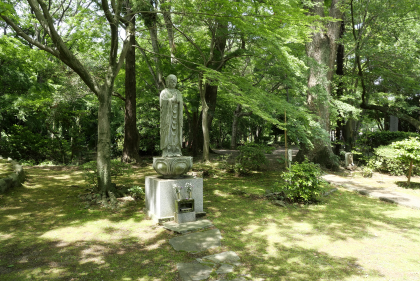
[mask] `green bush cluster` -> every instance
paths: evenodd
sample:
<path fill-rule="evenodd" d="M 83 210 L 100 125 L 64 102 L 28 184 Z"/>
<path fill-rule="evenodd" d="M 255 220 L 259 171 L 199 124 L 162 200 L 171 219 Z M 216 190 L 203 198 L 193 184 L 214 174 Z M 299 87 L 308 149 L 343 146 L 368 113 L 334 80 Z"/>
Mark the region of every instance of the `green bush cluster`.
<path fill-rule="evenodd" d="M 261 145 L 253 143 L 250 143 L 245 145 L 238 148 L 240 153 L 235 160 L 235 167 L 234 165 L 235 172 L 242 174 L 246 174 L 252 171 L 261 170 L 263 166 L 268 164 L 268 160 L 265 155 L 271 153 L 275 149 L 272 147 L 268 147 L 264 145 Z"/>
<path fill-rule="evenodd" d="M 374 149 L 380 146 L 386 146 L 391 144 L 392 142 L 399 141 L 406 139 L 410 137 L 415 137 L 420 135 L 414 132 L 389 131 L 388 131 L 378 131 L 374 132 L 368 132 L 363 134 L 357 141 L 357 146 L 364 149 L 372 153 Z"/>
<path fill-rule="evenodd" d="M 144 198 L 145 194 L 143 190 L 140 186 L 134 186 L 132 187 L 127 190 L 134 199 L 139 199 Z"/>
<path fill-rule="evenodd" d="M 323 192 L 323 188 L 321 176 L 322 175 L 322 171 L 319 165 L 309 162 L 306 158 L 305 162 L 292 164 L 288 172 L 284 172 L 281 177 L 284 181 L 284 185 L 278 185 L 278 191 L 282 191 L 285 195 L 285 197 L 294 202 L 302 202 L 306 203 L 316 201 Z"/>
<path fill-rule="evenodd" d="M 39 134 L 33 132 L 26 127 L 19 125 L 13 125 L 10 130 L 10 134 L 1 138 L 0 143 L 0 154 L 5 157 L 9 157 L 13 159 L 30 161 L 30 162 L 38 164 L 48 159 L 58 163 L 66 163 L 70 156 L 70 144 L 64 139 L 52 138 Z"/>
<path fill-rule="evenodd" d="M 400 151 L 392 146 L 393 144 L 385 146 L 380 146 L 374 149 L 374 155 L 368 159 L 367 163 L 367 167 L 374 170 L 378 172 L 389 173 L 387 174 L 398 176 L 406 174 L 409 168 L 409 162 L 403 160 L 399 157 Z M 420 170 L 416 167 L 414 167 L 413 172 L 414 175 L 420 175 Z"/>

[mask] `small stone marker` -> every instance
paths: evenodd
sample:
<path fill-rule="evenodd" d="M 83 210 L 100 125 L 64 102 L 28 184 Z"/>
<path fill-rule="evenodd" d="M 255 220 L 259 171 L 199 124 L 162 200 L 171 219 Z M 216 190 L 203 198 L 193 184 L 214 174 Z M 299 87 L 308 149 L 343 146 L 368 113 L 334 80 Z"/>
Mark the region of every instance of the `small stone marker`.
<path fill-rule="evenodd" d="M 353 154 L 349 152 L 348 152 L 346 153 L 345 154 L 345 167 L 348 169 L 352 170 L 354 166 L 353 159 Z"/>
<path fill-rule="evenodd" d="M 186 251 L 191 253 L 195 253 L 199 252 L 215 247 L 221 247 L 221 241 L 222 237 L 220 231 L 217 229 L 213 229 L 202 232 L 187 234 L 170 239 L 169 242 L 173 247 L 177 251 Z"/>

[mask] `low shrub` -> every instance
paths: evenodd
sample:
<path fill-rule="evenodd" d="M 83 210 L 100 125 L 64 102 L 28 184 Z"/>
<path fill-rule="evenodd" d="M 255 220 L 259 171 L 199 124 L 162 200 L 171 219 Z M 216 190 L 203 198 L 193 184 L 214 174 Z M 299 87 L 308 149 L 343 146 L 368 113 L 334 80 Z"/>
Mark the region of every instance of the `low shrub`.
<path fill-rule="evenodd" d="M 298 163 L 292 164 L 288 172 L 284 172 L 281 177 L 284 181 L 284 186 L 279 186 L 277 191 L 283 191 L 285 197 L 294 202 L 302 202 L 307 203 L 317 201 L 319 196 L 324 192 L 321 177 L 322 171 L 319 165 L 310 162 L 306 159 L 303 163 Z"/>
<path fill-rule="evenodd" d="M 144 198 L 145 194 L 143 190 L 140 186 L 134 186 L 132 187 L 127 190 L 134 199 L 140 199 Z"/>
<path fill-rule="evenodd" d="M 367 167 L 372 169 L 378 172 L 386 173 L 397 176 L 404 175 L 408 171 L 409 167 L 409 163 L 405 162 L 398 158 L 399 156 L 399 150 L 392 147 L 392 144 L 387 146 L 380 146 L 374 149 L 374 155 L 368 159 L 367 163 Z M 420 174 L 419 170 L 416 166 L 413 170 L 413 174 L 418 175 Z"/>
<path fill-rule="evenodd" d="M 369 152 L 373 152 L 374 149 L 380 146 L 386 146 L 391 144 L 392 142 L 399 141 L 406 139 L 410 137 L 415 137 L 420 135 L 414 132 L 389 131 L 377 131 L 375 132 L 368 132 L 363 134 L 357 141 L 357 146 L 369 150 Z"/>
<path fill-rule="evenodd" d="M 373 173 L 373 169 L 369 167 L 364 167 L 362 170 L 362 176 L 367 178 L 368 177 L 372 177 Z"/>
<path fill-rule="evenodd" d="M 268 147 L 264 145 L 254 144 L 256 143 L 251 143 L 245 145 L 238 148 L 240 152 L 239 156 L 236 157 L 235 162 L 234 168 L 235 172 L 242 174 L 246 174 L 252 171 L 261 170 L 263 166 L 268 164 L 268 160 L 264 154 L 272 153 L 274 149 L 273 147 Z"/>

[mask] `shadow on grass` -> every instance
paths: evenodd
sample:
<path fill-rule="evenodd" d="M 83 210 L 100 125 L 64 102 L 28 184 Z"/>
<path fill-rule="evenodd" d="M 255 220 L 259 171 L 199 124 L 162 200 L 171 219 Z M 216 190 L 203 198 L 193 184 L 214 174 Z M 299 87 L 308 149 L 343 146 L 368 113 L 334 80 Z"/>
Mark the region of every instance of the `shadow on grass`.
<path fill-rule="evenodd" d="M 397 186 L 408 189 L 420 189 L 420 183 L 418 182 L 411 182 L 409 186 L 407 183 L 407 181 L 398 181 L 396 182 L 395 182 Z"/>
<path fill-rule="evenodd" d="M 44 167 L 27 168 L 27 180 L 23 186 L 10 190 L 0 198 L 0 280 L 165 280 L 175 280 L 178 275 L 175 264 L 177 260 L 181 261 L 185 259 L 186 254 L 182 253 L 177 254 L 167 242 L 171 235 L 145 218 L 142 212 L 144 202 L 130 202 L 122 210 L 107 210 L 94 205 L 89 209 L 82 208 L 78 195 L 86 192 L 82 175 L 79 171 Z"/>
<path fill-rule="evenodd" d="M 285 208 L 276 207 L 266 200 L 251 196 L 232 194 L 232 186 L 237 190 L 247 191 L 253 189 L 259 191 L 254 185 L 261 181 L 257 175 L 253 178 L 247 178 L 239 179 L 226 177 L 223 184 L 219 184 L 221 179 L 208 179 L 205 183 L 206 189 L 205 206 L 208 216 L 221 231 L 228 248 L 238 253 L 249 268 L 253 278 L 268 278 L 265 280 L 281 280 L 282 275 L 286 281 L 293 277 L 293 280 L 341 280 L 355 276 L 371 275 L 381 276 L 380 272 L 373 270 L 362 270 L 357 258 L 345 256 L 344 252 L 338 252 L 333 255 L 316 251 L 316 241 L 324 238 L 324 244 L 352 240 L 376 239 L 372 228 L 397 232 L 403 230 L 416 230 L 420 224 L 420 217 L 415 218 L 393 217 L 389 216 L 386 212 L 396 210 L 397 206 L 349 192 L 338 192 L 331 194 L 325 202 L 314 206 L 301 206 Z M 261 184 L 269 186 L 269 181 L 267 180 Z M 414 243 L 419 242 L 411 237 L 407 236 Z"/>

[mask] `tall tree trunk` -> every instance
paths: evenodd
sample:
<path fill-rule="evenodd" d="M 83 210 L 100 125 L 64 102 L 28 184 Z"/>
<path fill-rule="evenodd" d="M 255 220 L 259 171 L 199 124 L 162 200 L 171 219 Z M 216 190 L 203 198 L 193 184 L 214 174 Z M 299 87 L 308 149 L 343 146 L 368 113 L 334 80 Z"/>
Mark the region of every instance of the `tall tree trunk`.
<path fill-rule="evenodd" d="M 139 160 L 138 150 L 138 146 L 139 136 L 136 124 L 136 75 L 135 52 L 135 48 L 134 46 L 136 42 L 134 34 L 132 34 L 129 39 L 130 41 L 130 47 L 127 53 L 125 63 L 125 120 L 124 141 L 123 150 L 122 161 L 127 163 L 137 161 Z M 135 17 L 132 17 L 131 22 L 135 27 Z"/>
<path fill-rule="evenodd" d="M 343 96 L 344 92 L 344 82 L 342 81 L 344 76 L 344 66 L 345 52 L 345 48 L 343 44 L 339 44 L 337 50 L 337 57 L 336 61 L 337 63 L 336 70 L 336 74 L 338 77 L 338 84 L 336 94 L 336 96 L 338 99 Z M 336 134 L 336 140 L 335 149 L 334 153 L 338 156 L 341 148 L 340 136 L 341 137 L 344 123 L 342 119 L 340 119 L 344 117 L 339 113 L 339 118 L 337 121 Z M 345 24 L 344 19 L 341 23 L 340 28 L 340 32 L 339 37 L 342 38 L 344 34 L 345 30 Z"/>
<path fill-rule="evenodd" d="M 240 104 L 238 104 L 236 109 L 233 115 L 232 130 L 231 139 L 231 143 L 230 148 L 232 149 L 236 149 L 237 143 L 236 138 L 237 140 L 237 136 L 238 122 L 240 117 L 245 116 L 249 116 L 253 113 L 251 112 L 242 112 L 242 105 Z"/>
<path fill-rule="evenodd" d="M 174 34 L 172 26 L 172 22 L 170 10 L 170 4 L 162 8 L 163 12 L 163 16 L 167 31 L 168 37 L 168 42 L 170 47 L 171 57 L 171 63 L 175 63 L 175 53 Z M 165 4 L 166 2 L 166 0 L 161 0 L 161 4 Z"/>
<path fill-rule="evenodd" d="M 312 113 L 318 117 L 318 121 L 324 131 L 324 135 L 321 139 L 313 140 L 313 148 L 304 147 L 300 150 L 296 158 L 301 162 L 305 156 L 311 161 L 315 162 L 334 169 L 338 168 L 338 161 L 332 150 L 329 134 L 330 130 L 330 115 L 329 100 L 331 96 L 331 83 L 333 75 L 334 63 L 336 58 L 337 46 L 336 41 L 339 36 L 340 26 L 340 22 L 329 22 L 326 27 L 326 32 L 315 30 L 312 36 L 312 41 L 306 44 L 306 52 L 311 61 L 308 80 L 307 103 L 308 107 Z M 310 8 L 310 13 L 324 18 L 324 0 L 313 0 L 314 6 Z M 332 0 L 329 9 L 329 16 L 338 19 L 342 19 L 342 14 L 337 7 L 339 0 Z"/>
<path fill-rule="evenodd" d="M 98 134 L 97 157 L 98 188 L 101 193 L 105 193 L 111 189 L 110 161 L 111 155 L 110 146 L 111 148 L 111 132 L 110 128 L 111 106 L 111 98 L 112 88 L 106 85 L 101 86 L 102 91 L 98 95 L 99 102 L 98 115 Z"/>
<path fill-rule="evenodd" d="M 202 83 L 203 79 L 202 74 L 200 74 L 199 81 L 199 85 L 200 95 L 202 107 L 202 119 L 203 141 L 203 161 L 205 162 L 209 162 L 209 157 L 210 139 L 209 135 L 208 118 L 208 110 L 209 108 L 206 101 L 205 97 L 206 93 L 205 94 L 206 88 Z"/>

